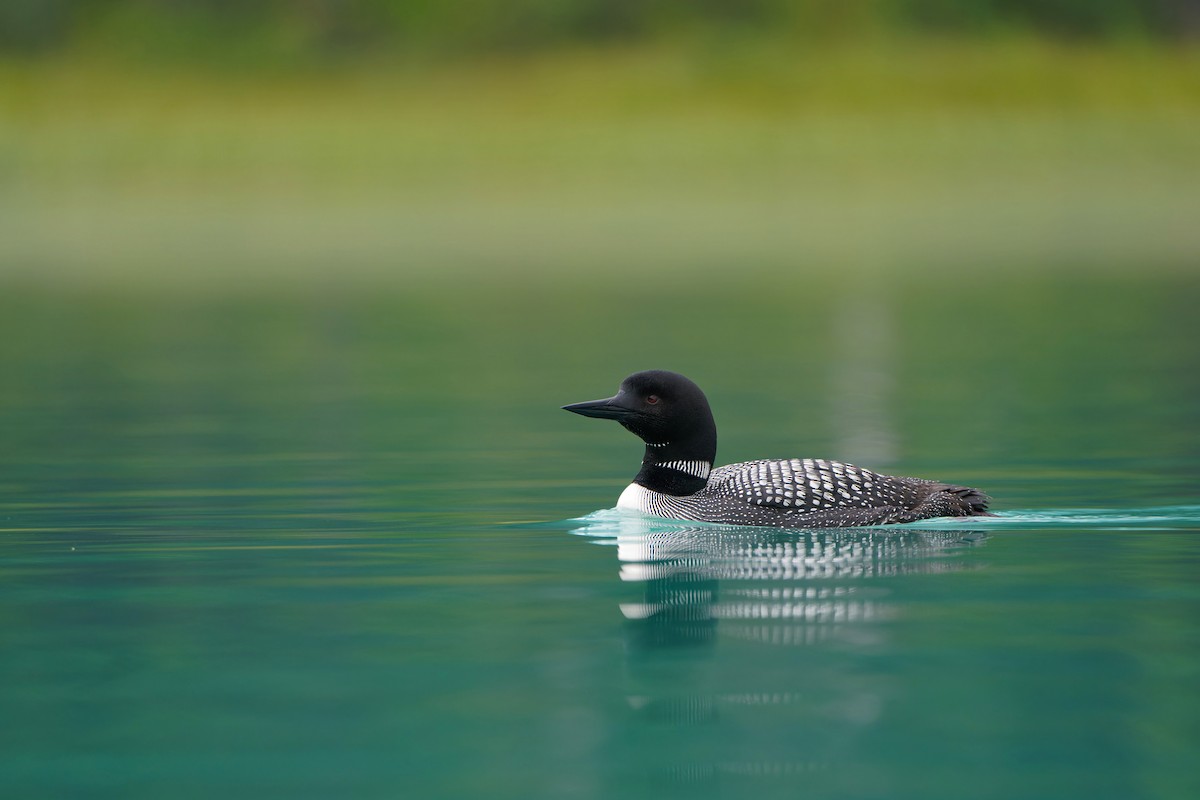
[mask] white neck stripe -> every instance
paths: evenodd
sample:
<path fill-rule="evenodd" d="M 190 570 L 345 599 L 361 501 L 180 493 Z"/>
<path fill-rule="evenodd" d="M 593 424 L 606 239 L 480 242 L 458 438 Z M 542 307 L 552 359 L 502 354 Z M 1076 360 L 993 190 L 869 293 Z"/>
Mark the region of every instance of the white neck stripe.
<path fill-rule="evenodd" d="M 705 461 L 695 460 L 681 461 L 660 462 L 654 466 L 680 471 L 698 478 L 704 479 L 708 479 L 711 469 L 711 464 Z"/>

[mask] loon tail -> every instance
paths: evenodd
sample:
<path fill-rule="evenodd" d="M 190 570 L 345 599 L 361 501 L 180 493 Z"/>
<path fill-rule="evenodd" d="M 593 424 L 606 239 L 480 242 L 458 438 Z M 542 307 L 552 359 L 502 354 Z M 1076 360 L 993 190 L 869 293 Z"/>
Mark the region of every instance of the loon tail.
<path fill-rule="evenodd" d="M 958 506 L 956 516 L 996 516 L 987 510 L 991 499 L 988 495 L 977 489 L 969 487 L 939 483 L 932 487 L 934 492 L 944 492 L 952 496 Z"/>

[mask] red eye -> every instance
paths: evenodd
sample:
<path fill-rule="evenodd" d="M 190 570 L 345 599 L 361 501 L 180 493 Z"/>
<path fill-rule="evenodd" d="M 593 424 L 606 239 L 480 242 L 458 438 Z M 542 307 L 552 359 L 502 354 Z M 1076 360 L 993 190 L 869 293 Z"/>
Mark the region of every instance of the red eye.
<path fill-rule="evenodd" d="M 645 398 L 645 402 L 650 405 L 654 405 L 659 402 L 659 398 L 655 395 L 650 395 Z"/>

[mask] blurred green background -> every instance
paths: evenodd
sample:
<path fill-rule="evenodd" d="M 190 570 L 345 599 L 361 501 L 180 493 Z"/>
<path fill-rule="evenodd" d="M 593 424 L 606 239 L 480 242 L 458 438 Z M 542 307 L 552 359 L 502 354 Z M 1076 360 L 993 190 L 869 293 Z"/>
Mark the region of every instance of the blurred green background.
<path fill-rule="evenodd" d="M 831 798 L 1194 797 L 1196 604 L 1194 530 L 1200 442 L 1200 7 L 1191 0 L 556 0 L 464 1 L 0 0 L 0 626 L 6 633 L 0 680 L 0 770 L 13 797 L 36 797 L 795 797 L 798 781 Z M 705 387 L 721 429 L 720 462 L 809 455 L 984 488 L 1010 524 L 977 551 L 836 584 L 882 610 L 878 620 L 789 611 L 819 588 L 805 579 L 723 583 L 722 597 L 789 598 L 763 612 L 796 648 L 741 638 L 725 616 L 719 647 L 642 653 L 626 644 L 618 602 L 634 598 L 611 549 L 565 535 L 569 520 L 612 505 L 636 468 L 641 445 L 621 430 L 560 412 L 561 404 L 609 395 L 630 371 L 675 368 Z M 732 763 L 768 780 L 765 789 L 699 782 Z M 657 719 L 646 697 L 686 710 L 689 725 Z M 785 698 L 734 710 L 726 698 Z M 685 784 L 641 780 L 677 769 Z"/>
<path fill-rule="evenodd" d="M 76 286 L 225 288 L 439 283 L 446 279 L 531 285 L 564 277 L 599 284 L 727 277 L 930 271 L 1195 271 L 1200 245 L 1200 58 L 1195 47 L 1200 11 L 1186 0 L 861 0 L 857 2 L 524 0 L 506 3 L 373 0 L 239 3 L 222 0 L 7 0 L 0 9 L 0 273 L 6 282 Z"/>

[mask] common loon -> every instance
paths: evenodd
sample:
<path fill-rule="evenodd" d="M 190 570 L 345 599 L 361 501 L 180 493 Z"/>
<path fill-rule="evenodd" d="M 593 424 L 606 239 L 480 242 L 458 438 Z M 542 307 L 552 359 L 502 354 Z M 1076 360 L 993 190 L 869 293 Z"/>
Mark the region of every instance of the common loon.
<path fill-rule="evenodd" d="M 707 398 L 696 384 L 681 374 L 660 370 L 637 372 L 623 381 L 617 394 L 610 398 L 562 406 L 566 410 L 589 417 L 613 419 L 643 440 L 646 446 L 640 470 L 619 498 L 617 507 L 673 519 L 756 526 L 827 528 L 910 522 L 934 517 L 987 515 L 989 497 L 977 489 L 923 479 L 882 475 L 845 463 L 816 459 L 756 460 L 713 468 L 717 444 L 716 427 Z"/>

